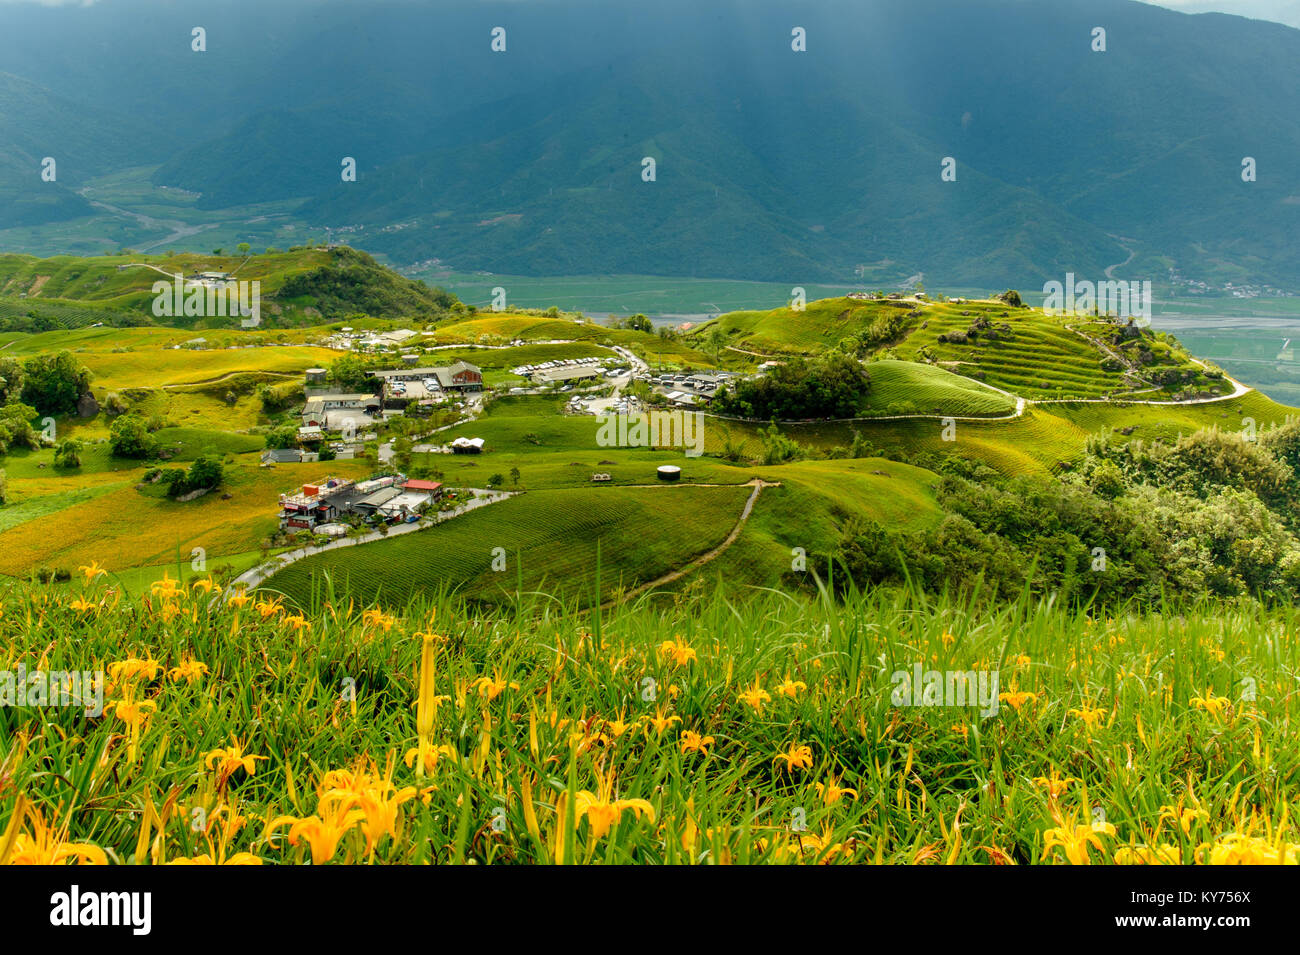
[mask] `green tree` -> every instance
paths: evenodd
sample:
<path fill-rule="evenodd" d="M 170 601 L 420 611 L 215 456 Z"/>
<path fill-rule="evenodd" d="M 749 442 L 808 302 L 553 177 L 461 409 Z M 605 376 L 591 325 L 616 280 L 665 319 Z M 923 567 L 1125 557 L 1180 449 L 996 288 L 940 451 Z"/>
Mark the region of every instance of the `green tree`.
<path fill-rule="evenodd" d="M 15 401 L 0 408 L 0 454 L 6 453 L 10 447 L 40 448 L 41 438 L 31 423 L 37 416 L 36 408 Z"/>
<path fill-rule="evenodd" d="M 349 354 L 341 357 L 332 363 L 329 370 L 329 379 L 341 389 L 347 392 L 359 392 L 367 390 L 373 387 L 373 380 L 370 370 L 359 356 Z"/>
<path fill-rule="evenodd" d="M 117 418 L 111 427 L 109 444 L 111 453 L 118 457 L 140 459 L 152 457 L 157 452 L 157 439 L 149 432 L 145 422 L 138 414 L 128 413 Z"/>
<path fill-rule="evenodd" d="M 4 404 L 21 396 L 24 386 L 25 375 L 22 362 L 12 356 L 2 356 L 0 360 L 0 404 Z"/>
<path fill-rule="evenodd" d="M 727 344 L 727 335 L 716 322 L 710 328 L 706 337 L 706 344 L 715 364 L 719 363 L 721 353 Z"/>
<path fill-rule="evenodd" d="M 223 478 L 223 466 L 219 458 L 214 454 L 201 454 L 191 465 L 187 473 L 187 483 L 191 491 L 203 488 L 211 489 L 220 486 Z"/>
<path fill-rule="evenodd" d="M 72 438 L 63 441 L 56 447 L 54 458 L 54 464 L 56 468 L 74 469 L 82 466 L 81 453 L 83 449 L 82 443 L 78 439 Z"/>
<path fill-rule="evenodd" d="M 270 449 L 285 449 L 295 447 L 297 443 L 297 429 L 289 425 L 284 427 L 276 428 L 267 433 L 265 448 Z"/>
<path fill-rule="evenodd" d="M 39 413 L 53 415 L 75 413 L 78 398 L 88 392 L 92 374 L 86 367 L 79 364 L 71 352 L 64 350 L 52 355 L 37 355 L 27 360 L 24 366 L 24 381 L 22 391 L 22 401 L 36 408 Z"/>

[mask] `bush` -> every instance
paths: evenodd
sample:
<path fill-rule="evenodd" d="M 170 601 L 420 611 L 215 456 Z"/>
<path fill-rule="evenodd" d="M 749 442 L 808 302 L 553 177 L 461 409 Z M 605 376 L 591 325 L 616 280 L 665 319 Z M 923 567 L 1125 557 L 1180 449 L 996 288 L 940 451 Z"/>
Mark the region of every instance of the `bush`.
<path fill-rule="evenodd" d="M 150 432 L 146 422 L 138 414 L 125 414 L 115 420 L 110 431 L 110 452 L 117 457 L 136 459 L 145 459 L 155 456 L 158 450 L 158 441 Z"/>
<path fill-rule="evenodd" d="M 163 480 L 168 484 L 168 495 L 173 497 L 200 490 L 210 490 L 220 486 L 223 476 L 223 465 L 218 457 L 208 454 L 204 454 L 197 457 L 188 470 L 172 469 L 163 472 Z"/>
<path fill-rule="evenodd" d="M 58 468 L 73 469 L 78 468 L 82 465 L 81 454 L 83 448 L 82 443 L 76 439 L 66 439 L 57 446 L 54 456 L 54 466 Z"/>

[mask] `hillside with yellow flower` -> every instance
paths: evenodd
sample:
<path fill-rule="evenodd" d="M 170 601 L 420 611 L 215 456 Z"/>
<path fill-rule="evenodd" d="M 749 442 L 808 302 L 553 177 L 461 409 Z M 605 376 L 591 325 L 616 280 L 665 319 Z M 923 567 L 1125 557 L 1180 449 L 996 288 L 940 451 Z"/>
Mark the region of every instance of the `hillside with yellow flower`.
<path fill-rule="evenodd" d="M 98 672 L 101 700 L 0 705 L 0 860 L 7 864 L 594 863 L 1253 864 L 1299 861 L 1295 681 L 1300 656 L 1291 615 L 1244 607 L 1094 618 L 1026 598 L 987 612 L 970 603 L 900 591 L 847 594 L 842 602 L 761 594 L 740 605 L 721 592 L 597 612 L 545 602 L 483 612 L 447 601 L 416 600 L 400 611 L 337 602 L 308 617 L 269 595 L 224 591 L 207 578 L 159 581 L 137 598 L 126 597 L 93 564 L 66 594 L 20 584 L 0 596 L 3 672 Z M 1001 679 L 996 713 L 958 706 L 897 705 L 890 676 L 916 665 L 943 671 L 993 671 Z"/>

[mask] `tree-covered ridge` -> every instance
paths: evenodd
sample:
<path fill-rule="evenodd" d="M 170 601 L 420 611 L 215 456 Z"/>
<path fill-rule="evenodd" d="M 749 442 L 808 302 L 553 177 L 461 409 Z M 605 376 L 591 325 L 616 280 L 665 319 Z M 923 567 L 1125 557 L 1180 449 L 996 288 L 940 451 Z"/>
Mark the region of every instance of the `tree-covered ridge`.
<path fill-rule="evenodd" d="M 1292 422 L 1253 437 L 1210 427 L 1170 442 L 1109 442 L 1104 435 L 1089 440 L 1081 466 L 1058 477 L 1009 477 L 960 457 L 921 457 L 941 476 L 935 488 L 945 518 L 931 529 L 899 533 L 873 522 L 850 522 L 832 554 L 852 579 L 865 583 L 917 581 L 928 589 L 980 587 L 1007 598 L 1026 588 L 1111 605 L 1131 598 L 1155 603 L 1167 597 L 1246 597 L 1289 604 L 1300 598 L 1300 494 L 1300 423 Z"/>

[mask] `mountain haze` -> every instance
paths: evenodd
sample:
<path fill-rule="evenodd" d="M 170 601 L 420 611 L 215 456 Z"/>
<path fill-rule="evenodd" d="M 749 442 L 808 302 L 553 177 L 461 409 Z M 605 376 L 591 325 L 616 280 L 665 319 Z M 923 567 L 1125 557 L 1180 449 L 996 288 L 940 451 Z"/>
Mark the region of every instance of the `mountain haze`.
<path fill-rule="evenodd" d="M 0 58 L 20 77 L 2 88 L 6 101 L 44 116 L 36 143 L 8 137 L 0 158 L 0 187 L 10 196 L 39 181 L 30 162 L 68 130 L 100 144 L 91 172 L 154 164 L 153 183 L 199 192 L 203 210 L 291 198 L 301 219 L 320 227 L 354 227 L 347 240 L 402 265 L 437 258 L 450 267 L 519 274 L 632 273 L 802 281 L 898 282 L 922 272 L 930 283 L 1032 286 L 1070 271 L 1093 278 L 1133 257 L 1118 277 L 1166 279 L 1172 267 L 1188 277 L 1300 287 L 1300 261 L 1292 253 L 1300 215 L 1300 30 L 1218 14 L 1191 16 L 1128 0 L 890 0 L 881 3 L 665 2 L 643 9 L 576 0 L 534 3 L 381 4 L 216 4 L 204 15 L 127 0 L 110 20 L 103 10 L 0 6 Z M 85 215 L 76 195 L 52 192 L 35 213 L 26 201 L 0 208 L 0 227 Z M 109 38 L 123 50 L 110 76 L 90 51 Z M 189 29 L 207 18 L 209 53 L 190 53 Z M 358 182 L 339 181 L 343 156 L 357 158 Z M 507 27 L 507 52 L 490 51 L 490 29 Z M 122 8 L 141 11 L 139 33 L 123 29 Z M 793 26 L 807 29 L 808 51 L 791 52 Z M 940 162 L 956 158 L 958 182 L 940 181 Z M 1091 52 L 1091 30 L 1107 29 L 1107 52 Z M 1241 181 L 1246 156 L 1257 160 L 1258 182 Z M 645 156 L 657 160 L 656 182 L 640 178 Z"/>

